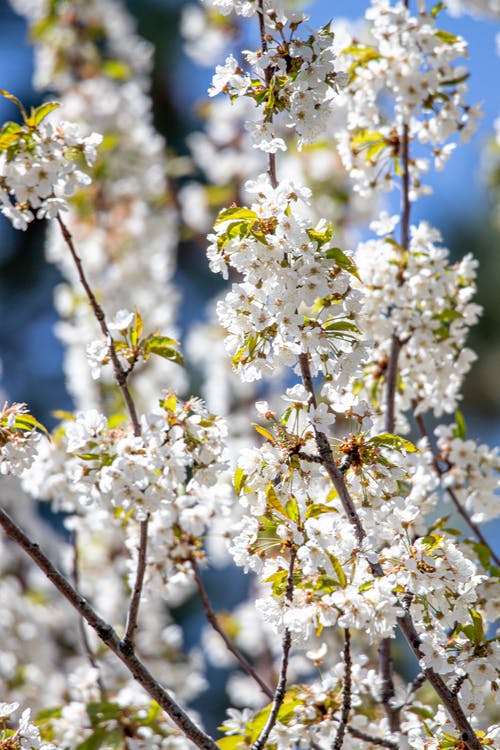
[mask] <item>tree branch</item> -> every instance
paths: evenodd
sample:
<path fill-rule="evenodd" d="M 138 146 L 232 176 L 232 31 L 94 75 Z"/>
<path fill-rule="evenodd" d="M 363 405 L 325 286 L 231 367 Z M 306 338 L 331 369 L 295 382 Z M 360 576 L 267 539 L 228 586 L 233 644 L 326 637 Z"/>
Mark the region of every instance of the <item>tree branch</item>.
<path fill-rule="evenodd" d="M 97 684 L 103 701 L 105 699 L 107 692 L 104 686 L 98 665 L 94 654 L 90 646 L 85 627 L 85 620 L 81 615 L 78 619 L 79 625 L 80 637 L 83 649 L 92 668 L 96 670 L 97 674 Z M 77 532 L 73 529 L 71 541 L 73 550 L 72 571 L 72 579 L 75 590 L 79 589 L 79 558 L 77 540 Z"/>
<path fill-rule="evenodd" d="M 95 631 L 100 639 L 123 663 L 134 678 L 143 688 L 160 706 L 171 719 L 200 750 L 218 750 L 216 743 L 198 726 L 160 684 L 132 651 L 124 651 L 122 643 L 111 625 L 102 619 L 51 562 L 41 550 L 38 544 L 33 543 L 29 538 L 14 522 L 3 509 L 0 509 L 0 525 L 8 536 L 23 549 L 73 607 Z"/>
<path fill-rule="evenodd" d="M 368 734 L 357 729 L 351 726 L 347 726 L 347 731 L 354 737 L 370 743 L 395 750 L 398 750 L 398 744 L 391 740 L 387 740 Z"/>
<path fill-rule="evenodd" d="M 271 731 L 276 723 L 279 711 L 283 703 L 286 691 L 287 673 L 288 669 L 289 655 L 291 647 L 291 634 L 289 629 L 285 628 L 282 644 L 282 659 L 278 683 L 275 692 L 270 714 L 264 727 L 260 735 L 251 748 L 251 750 L 262 750 L 268 738 Z M 285 596 L 286 601 L 291 603 L 293 599 L 293 578 L 296 555 L 296 550 L 292 546 L 290 554 L 290 559 Z"/>
<path fill-rule="evenodd" d="M 61 218 L 59 213 L 56 218 L 61 230 L 64 239 L 75 264 L 79 278 L 83 286 L 93 312 L 95 317 L 108 344 L 109 352 L 113 367 L 116 381 L 122 393 L 133 425 L 134 435 L 138 436 L 140 433 L 140 426 L 134 402 L 127 385 L 127 377 L 119 361 L 111 334 L 107 324 L 104 312 L 102 308 L 99 304 L 90 286 L 83 269 L 82 262 L 76 251 L 71 233 Z"/>
<path fill-rule="evenodd" d="M 99 304 L 85 274 L 81 259 L 76 251 L 72 235 L 59 213 L 56 218 L 67 246 L 75 264 L 79 278 L 82 284 L 96 319 L 108 343 L 110 356 L 112 363 L 116 382 L 122 393 L 131 421 L 134 435 L 139 437 L 141 430 L 136 408 L 127 384 L 128 373 L 122 367 L 116 352 L 113 338 L 108 327 L 103 309 Z M 147 543 L 147 522 L 141 522 L 140 535 L 140 544 L 136 579 L 130 602 L 127 620 L 126 631 L 123 642 L 125 648 L 131 648 L 134 632 L 137 627 L 137 620 L 144 577 Z"/>
<path fill-rule="evenodd" d="M 258 5 L 257 12 L 259 20 L 259 27 L 262 50 L 265 53 L 268 49 L 265 25 L 265 17 L 263 0 L 258 0 Z M 278 185 L 276 166 L 276 154 L 272 153 L 268 153 L 268 169 L 267 171 L 271 185 L 275 189 Z M 265 70 L 265 83 L 267 88 L 269 89 L 272 78 L 272 73 L 271 69 L 268 65 Z"/>
<path fill-rule="evenodd" d="M 241 653 L 231 642 L 218 621 L 217 617 L 211 606 L 207 593 L 202 582 L 198 564 L 192 556 L 191 562 L 194 578 L 207 620 L 213 628 L 223 640 L 227 648 L 233 655 L 242 667 L 257 683 L 266 696 L 272 700 L 273 698 L 273 691 L 261 678 L 253 667 L 245 658 Z"/>
<path fill-rule="evenodd" d="M 350 521 L 355 528 L 360 545 L 367 536 L 359 518 L 342 473 L 335 464 L 327 436 L 323 433 L 316 431 L 316 439 L 319 453 L 323 460 L 325 468 L 330 477 Z M 457 699 L 447 687 L 443 679 L 430 667 L 423 670 L 427 678 L 442 701 L 456 727 L 460 732 L 466 750 L 480 750 L 481 746 Z M 421 660 L 422 654 L 419 649 L 420 640 L 408 610 L 406 610 L 404 616 L 398 618 L 397 622 L 401 630 L 417 659 Z M 310 403 L 316 404 L 314 391 L 311 392 L 312 381 L 307 354 L 302 353 L 299 357 L 304 386 L 310 392 Z M 370 565 L 374 577 L 384 577 L 382 565 L 378 562 Z"/>
<path fill-rule="evenodd" d="M 140 534 L 136 575 L 134 586 L 130 600 L 125 633 L 122 642 L 122 649 L 132 651 L 134 638 L 137 627 L 137 621 L 144 580 L 146 565 L 146 558 L 148 535 L 148 529 L 149 513 L 147 518 L 140 522 Z"/>
<path fill-rule="evenodd" d="M 352 673 L 352 665 L 350 647 L 350 632 L 348 628 L 344 628 L 344 633 L 344 680 L 342 694 L 342 708 L 340 721 L 332 748 L 332 750 L 341 750 L 349 718 L 351 707 Z"/>
<path fill-rule="evenodd" d="M 345 513 L 355 530 L 357 540 L 360 546 L 366 537 L 366 533 L 362 525 L 356 509 L 345 483 L 343 473 L 335 463 L 328 439 L 325 433 L 318 431 L 315 427 L 315 437 L 318 451 L 321 461 L 329 476 L 338 494 Z M 299 354 L 299 362 L 303 384 L 306 390 L 309 394 L 309 403 L 316 408 L 317 404 L 308 356 L 306 353 Z M 379 574 L 384 575 L 379 565 Z"/>

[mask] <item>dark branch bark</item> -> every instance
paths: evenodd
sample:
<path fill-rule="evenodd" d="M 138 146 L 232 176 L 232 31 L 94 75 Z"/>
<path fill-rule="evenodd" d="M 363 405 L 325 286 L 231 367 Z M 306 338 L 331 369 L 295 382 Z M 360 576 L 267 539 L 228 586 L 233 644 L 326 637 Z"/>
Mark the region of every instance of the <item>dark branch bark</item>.
<path fill-rule="evenodd" d="M 351 707 L 352 673 L 352 664 L 350 648 L 350 632 L 348 628 L 344 628 L 344 680 L 342 692 L 342 706 L 340 722 L 332 748 L 332 750 L 341 750 L 343 745 L 346 730 L 349 719 Z"/>
<path fill-rule="evenodd" d="M 289 657 L 291 646 L 291 633 L 287 627 L 284 633 L 282 644 L 282 658 L 278 683 L 275 691 L 272 705 L 269 717 L 259 737 L 252 746 L 251 750 L 261 750 L 263 749 L 271 731 L 276 723 L 279 711 L 283 703 L 285 697 Z M 291 603 L 293 599 L 293 578 L 296 554 L 296 550 L 292 547 L 290 553 L 290 559 L 285 597 L 286 601 Z"/>
<path fill-rule="evenodd" d="M 391 740 L 387 740 L 368 734 L 357 729 L 351 726 L 346 729 L 354 738 L 360 739 L 369 743 L 394 750 L 398 750 L 398 744 Z"/>
<path fill-rule="evenodd" d="M 33 543 L 27 536 L 1 508 L 0 511 L 0 525 L 8 536 L 24 550 L 64 597 L 95 631 L 100 639 L 122 662 L 134 678 L 194 744 L 201 750 L 218 750 L 216 743 L 198 726 L 193 721 L 160 684 L 132 651 L 124 651 L 122 643 L 111 625 L 102 619 L 51 562 L 41 550 L 38 544 Z"/>
<path fill-rule="evenodd" d="M 266 696 L 272 700 L 273 698 L 273 691 L 262 679 L 250 663 L 245 658 L 241 653 L 231 642 L 218 621 L 217 617 L 211 606 L 208 596 L 202 582 L 198 565 L 196 561 L 192 557 L 191 562 L 194 578 L 207 620 L 213 628 L 223 640 L 227 648 L 237 660 L 242 667 L 257 683 Z"/>
<path fill-rule="evenodd" d="M 144 582 L 144 578 L 146 566 L 146 559 L 148 535 L 148 518 L 140 522 L 140 532 L 137 567 L 135 581 L 129 605 L 126 628 L 121 647 L 125 650 L 133 650 L 133 643 L 136 629 L 141 596 Z"/>
<path fill-rule="evenodd" d="M 465 748 L 469 750 L 480 750 L 481 745 L 465 715 L 456 696 L 449 690 L 444 681 L 433 669 L 427 668 L 423 670 L 427 678 L 442 701 L 450 717 L 459 731 Z M 348 518 L 355 528 L 360 544 L 367 536 L 359 518 L 342 473 L 335 464 L 327 437 L 324 433 L 316 432 L 318 451 L 324 462 L 325 467 L 340 498 Z M 420 660 L 423 656 L 419 649 L 420 641 L 408 608 L 403 616 L 398 618 L 397 622 L 415 656 Z M 310 394 L 310 403 L 316 404 L 312 383 L 308 359 L 306 354 L 300 354 L 299 359 L 304 385 Z M 372 574 L 377 577 L 381 577 L 385 574 L 379 562 L 371 565 Z"/>
<path fill-rule="evenodd" d="M 122 393 L 132 422 L 134 433 L 136 436 L 140 434 L 140 427 L 135 405 L 127 385 L 127 378 L 118 358 L 112 337 L 106 321 L 105 315 L 94 294 L 86 277 L 81 260 L 76 251 L 71 233 L 63 221 L 59 213 L 56 218 L 61 230 L 64 239 L 75 264 L 80 281 L 84 289 L 96 319 L 108 343 L 110 356 L 114 371 L 116 381 Z"/>
<path fill-rule="evenodd" d="M 265 17 L 263 0 L 258 0 L 258 8 L 259 28 L 262 50 L 264 53 L 268 49 L 265 25 Z M 276 166 L 276 155 L 272 153 L 268 153 L 268 167 L 267 171 L 271 185 L 275 189 L 278 185 L 277 173 Z M 269 88 L 272 78 L 272 72 L 269 66 L 265 70 L 265 79 L 266 87 Z"/>

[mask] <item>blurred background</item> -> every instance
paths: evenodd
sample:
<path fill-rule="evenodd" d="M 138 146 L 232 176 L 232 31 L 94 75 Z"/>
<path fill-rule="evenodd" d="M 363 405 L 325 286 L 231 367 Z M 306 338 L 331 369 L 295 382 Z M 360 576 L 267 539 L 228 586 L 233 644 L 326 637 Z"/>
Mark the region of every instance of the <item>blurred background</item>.
<path fill-rule="evenodd" d="M 494 196 L 488 185 L 494 161 L 492 145 L 495 118 L 500 117 L 499 70 L 495 39 L 500 29 L 499 24 L 467 16 L 450 18 L 443 14 L 441 24 L 449 31 L 464 36 L 469 44 L 469 103 L 482 102 L 484 116 L 472 141 L 457 148 L 443 172 L 428 176 L 435 194 L 419 201 L 414 211 L 413 220 L 426 219 L 441 229 L 445 242 L 456 258 L 470 251 L 480 260 L 478 301 L 484 308 L 483 320 L 473 331 L 470 344 L 480 355 L 468 378 L 463 407 L 471 435 L 500 446 L 500 231 L 494 220 Z M 52 289 L 60 281 L 57 269 L 45 262 L 43 251 L 43 224 L 34 222 L 26 233 L 13 230 L 7 220 L 0 216 L 0 391 L 10 401 L 28 402 L 33 413 L 45 424 L 52 426 L 52 410 L 72 408 L 62 373 L 62 348 L 52 332 L 56 317 L 52 304 Z M 212 68 L 198 68 L 184 53 L 179 29 L 183 0 L 131 0 L 126 4 L 137 20 L 139 33 L 154 44 L 156 52 L 152 86 L 155 126 L 165 137 L 172 153 L 179 156 L 187 154 L 186 136 L 202 125 L 195 114 L 211 80 Z M 33 56 L 24 20 L 15 14 L 6 0 L 0 0 L 0 87 L 14 93 L 27 106 L 41 102 L 32 85 Z M 189 299 L 190 321 L 179 321 L 183 331 L 215 291 L 219 280 L 209 272 L 203 253 L 186 246 L 178 259 L 177 283 Z M 364 0 L 319 0 L 312 4 L 311 26 L 320 27 L 334 17 L 360 18 L 368 3 Z M 208 582 L 215 609 L 232 606 L 242 595 L 240 578 L 221 587 L 215 579 Z M 200 627 L 199 609 L 188 603 L 178 614 L 189 639 L 195 640 Z M 13 117 L 12 105 L 0 97 L 0 122 Z M 490 524 L 485 531 L 498 549 L 500 534 L 500 524 Z"/>

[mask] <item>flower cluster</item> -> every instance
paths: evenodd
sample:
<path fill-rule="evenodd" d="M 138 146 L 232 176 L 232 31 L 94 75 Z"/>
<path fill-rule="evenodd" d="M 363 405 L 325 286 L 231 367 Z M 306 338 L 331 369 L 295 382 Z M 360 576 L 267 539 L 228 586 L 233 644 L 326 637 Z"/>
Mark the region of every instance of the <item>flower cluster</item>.
<path fill-rule="evenodd" d="M 41 737 L 40 730 L 31 720 L 31 709 L 25 709 L 22 713 L 16 730 L 5 729 L 5 723 L 11 720 L 12 715 L 16 712 L 19 707 L 19 703 L 0 703 L 0 743 L 2 747 L 9 748 L 9 750 L 56 750 L 56 745 L 43 741 Z"/>
<path fill-rule="evenodd" d="M 251 133 L 255 147 L 269 153 L 286 150 L 285 133 L 293 129 L 298 137 L 298 147 L 316 140 L 324 131 L 334 97 L 347 83 L 347 74 L 335 69 L 335 54 L 333 50 L 333 33 L 328 25 L 303 40 L 295 39 L 295 33 L 304 19 L 302 15 L 287 17 L 269 10 L 265 16 L 266 31 L 264 47 L 255 52 L 244 52 L 250 71 L 246 73 L 231 54 L 223 66 L 217 66 L 209 94 L 213 96 L 222 92 L 230 96 L 233 101 L 243 96 L 250 97 L 264 114 L 262 122 L 247 121 L 246 126 Z"/>
<path fill-rule="evenodd" d="M 68 198 L 80 188 L 90 183 L 90 177 L 80 169 L 77 157 L 81 154 L 89 167 L 96 159 L 96 148 L 103 139 L 97 132 L 84 138 L 75 124 L 64 122 L 53 123 L 42 121 L 55 105 L 49 104 L 40 106 L 22 126 L 12 122 L 5 125 L 0 132 L 0 210 L 13 224 L 15 228 L 25 230 L 30 222 L 37 218 L 54 218 L 62 211 L 68 211 Z"/>
<path fill-rule="evenodd" d="M 435 429 L 438 439 L 437 445 L 441 459 L 444 463 L 443 483 L 446 488 L 452 491 L 469 514 L 474 522 L 479 523 L 497 517 L 500 513 L 500 505 L 498 491 L 500 487 L 500 458 L 497 450 L 471 439 L 465 439 L 465 435 L 461 434 L 457 425 L 442 425 Z"/>
<path fill-rule="evenodd" d="M 195 534 L 201 531 L 195 520 L 190 520 L 202 486 L 212 486 L 225 463 L 223 448 L 225 429 L 221 420 L 207 413 L 202 403 L 195 398 L 182 404 L 173 394 L 167 394 L 161 402 L 162 410 L 141 416 L 141 435 L 134 435 L 129 427 L 109 426 L 106 417 L 95 410 L 79 413 L 74 421 L 65 422 L 63 440 L 66 453 L 73 457 L 66 461 L 68 491 L 81 506 L 94 505 L 119 509 L 122 514 L 134 513 L 138 517 L 144 517 L 163 506 L 174 509 L 179 494 L 180 505 L 175 512 L 170 525 L 182 524 L 184 518 L 189 532 Z M 44 468 L 35 465 L 33 471 L 35 475 Z M 29 476 L 27 482 L 37 481 L 34 476 Z"/>
<path fill-rule="evenodd" d="M 147 77 L 151 67 L 152 47 L 135 32 L 134 22 L 118 0 L 72 0 L 70 12 L 66 5 L 14 1 L 14 6 L 28 18 L 35 41 L 37 87 L 55 90 L 60 102 L 59 115 L 78 125 L 84 134 L 97 130 L 104 138 L 89 187 L 71 201 L 65 222 L 70 230 L 90 283 L 107 315 L 113 316 L 122 308 L 140 308 L 146 330 L 172 334 L 178 296 L 170 283 L 174 268 L 173 252 L 177 238 L 175 211 L 169 206 L 165 143 L 153 127 Z M 55 303 L 61 319 L 57 327 L 57 335 L 64 344 L 67 386 L 78 409 L 91 409 L 115 398 L 112 373 L 106 370 L 98 383 L 86 366 L 86 345 L 100 334 L 91 310 L 79 291 L 77 274 L 58 227 L 54 226 L 49 233 L 46 248 L 47 259 L 59 266 L 65 281 L 56 288 Z M 184 382 L 180 369 L 154 357 L 145 367 L 137 366 L 130 380 L 143 411 L 151 410 L 166 379 L 174 388 Z"/>
<path fill-rule="evenodd" d="M 362 388 L 366 398 L 383 408 L 382 387 L 386 380 L 392 337 L 396 336 L 402 347 L 399 360 L 398 412 L 416 407 L 417 414 L 432 410 L 436 416 L 456 410 L 463 378 L 476 355 L 464 345 L 469 328 L 478 321 L 480 307 L 471 301 L 475 291 L 474 277 L 477 264 L 470 254 L 454 265 L 450 265 L 448 250 L 440 245 L 441 237 L 437 230 L 423 222 L 411 229 L 411 240 L 406 252 L 390 235 L 361 244 L 357 249 L 356 262 L 363 285 L 363 301 L 359 324 L 373 342 L 365 369 Z M 382 233 L 391 230 L 388 224 L 379 228 Z"/>
<path fill-rule="evenodd" d="M 403 126 L 407 126 L 409 142 L 415 146 L 408 165 L 411 180 L 410 199 L 414 200 L 423 192 L 429 192 L 429 187 L 421 185 L 421 177 L 429 168 L 429 158 L 418 152 L 418 145 L 431 148 L 435 168 L 441 169 L 456 145 L 449 140 L 458 133 L 463 141 L 474 131 L 479 111 L 465 103 L 467 71 L 464 66 L 456 66 L 455 61 L 466 54 L 466 43 L 462 38 L 439 28 L 434 13 L 421 12 L 415 17 L 402 1 L 390 4 L 385 0 L 373 0 L 365 16 L 370 22 L 371 37 L 365 44 L 355 40 L 343 50 L 342 63 L 348 68 L 350 79 L 345 98 L 347 113 L 347 128 L 338 134 L 339 148 L 346 168 L 350 173 L 357 191 L 366 196 L 379 189 L 388 190 L 394 186 L 394 177 L 398 174 L 402 152 Z"/>
<path fill-rule="evenodd" d="M 25 404 L 14 403 L 4 405 L 0 413 L 0 474 L 4 475 L 11 474 L 19 476 L 31 466 L 36 457 L 40 438 L 40 434 L 36 429 L 42 427 L 29 413 Z"/>
<path fill-rule="evenodd" d="M 230 208 L 219 214 L 208 251 L 211 269 L 227 275 L 229 266 L 242 275 L 242 282 L 233 284 L 232 289 L 218 305 L 219 320 L 228 333 L 226 345 L 235 367 L 246 381 L 256 379 L 280 366 L 293 366 L 300 352 L 307 352 L 311 358 L 313 372 L 328 375 L 334 370 L 355 368 L 359 353 L 355 352 L 358 329 L 351 319 L 358 306 L 358 295 L 350 288 L 350 278 L 355 269 L 353 261 L 331 242 L 331 229 L 324 225 L 311 226 L 306 215 L 309 192 L 284 181 L 275 190 L 263 176 L 245 188 L 256 196 L 250 208 Z"/>

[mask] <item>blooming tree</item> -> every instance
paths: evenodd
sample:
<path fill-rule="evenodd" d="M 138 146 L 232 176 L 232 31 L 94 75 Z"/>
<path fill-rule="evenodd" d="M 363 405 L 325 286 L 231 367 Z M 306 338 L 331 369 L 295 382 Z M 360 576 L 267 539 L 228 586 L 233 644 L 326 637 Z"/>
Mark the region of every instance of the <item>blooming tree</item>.
<path fill-rule="evenodd" d="M 497 748 L 500 732 L 494 706 L 500 668 L 498 558 L 479 525 L 498 516 L 498 452 L 468 437 L 459 407 L 463 380 L 475 358 L 465 341 L 481 310 L 474 302 L 476 262 L 470 254 L 453 264 L 437 230 L 425 221 L 412 223 L 412 204 L 430 191 L 424 174 L 443 167 L 459 142 L 472 136 L 480 110 L 467 99 L 466 41 L 446 30 L 444 3 L 371 1 L 359 29 L 328 23 L 315 32 L 288 0 L 209 0 L 185 10 L 183 24 L 188 46 L 198 58 L 219 54 L 239 35 L 254 47 L 230 53 L 215 69 L 205 132 L 191 136 L 192 161 L 205 175 L 204 182 L 186 181 L 178 191 L 167 175 L 163 141 L 152 126 L 147 82 L 151 53 L 116 0 L 13 1 L 14 7 L 28 18 L 37 54 L 36 83 L 58 95 L 28 113 L 14 95 L 3 91 L 20 115 L 0 130 L 0 211 L 20 230 L 36 219 L 48 219 L 47 257 L 58 264 L 65 280 L 56 293 L 68 386 L 76 404 L 50 437 L 25 404 L 5 404 L 0 415 L 0 466 L 6 488 L 0 516 L 5 551 L 0 580 L 7 604 L 1 638 L 11 653 L 0 673 L 8 703 L 0 704 L 3 746 L 10 748 L 270 748 Z M 173 289 L 174 254 L 179 223 L 199 237 L 213 216 L 206 243 L 209 267 L 229 281 L 227 289 L 213 304 L 210 322 L 193 331 L 186 346 L 206 373 L 205 400 L 189 394 L 175 324 L 177 297 Z M 217 737 L 210 736 L 189 704 L 205 687 L 205 661 L 227 664 L 232 705 Z M 204 587 L 203 570 L 222 561 L 242 568 L 253 580 L 250 597 L 231 614 L 216 614 Z M 203 654 L 185 649 L 169 608 L 197 592 L 207 619 Z M 31 497 L 64 511 L 71 545 L 41 527 Z M 451 3 L 451 11 L 498 12 L 497 2 Z M 417 666 L 409 681 L 394 658 L 402 644 Z M 399 210 L 389 213 L 384 194 L 399 192 Z M 370 225 L 361 242 L 353 232 L 363 222 Z M 37 667 L 36 641 L 48 642 Z M 27 704 L 17 725 L 11 718 L 21 703 Z M 441 499 L 451 506 L 440 518 Z"/>

